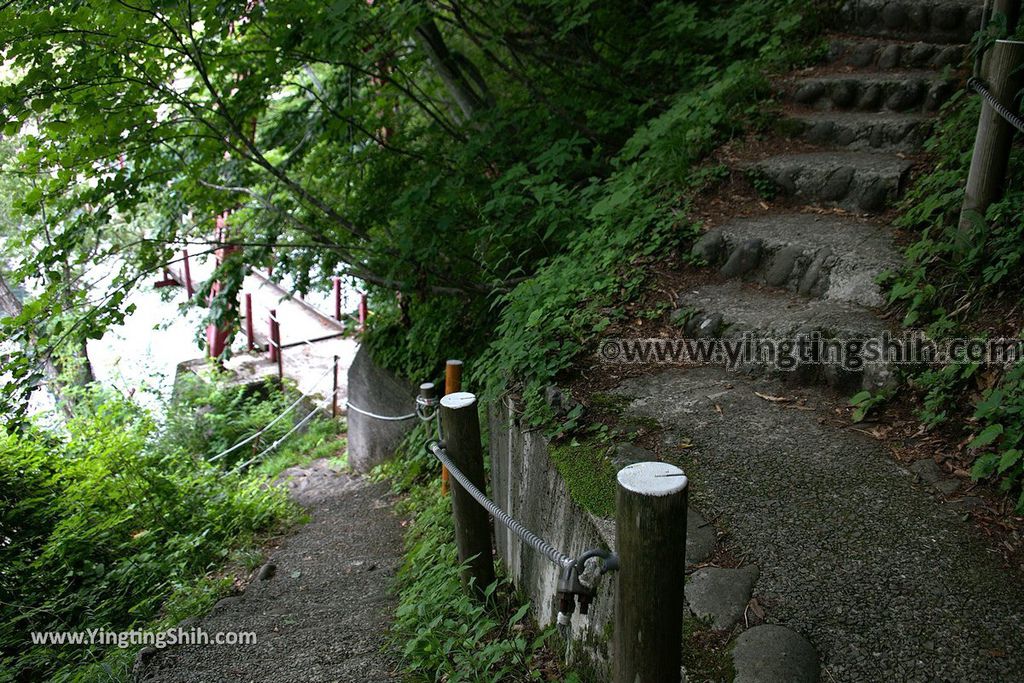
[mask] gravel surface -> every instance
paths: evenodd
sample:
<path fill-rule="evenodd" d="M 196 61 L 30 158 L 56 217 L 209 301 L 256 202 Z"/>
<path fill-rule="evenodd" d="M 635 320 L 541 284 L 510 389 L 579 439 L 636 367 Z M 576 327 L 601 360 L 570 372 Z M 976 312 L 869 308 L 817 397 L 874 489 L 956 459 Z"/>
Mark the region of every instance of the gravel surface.
<path fill-rule="evenodd" d="M 322 459 L 305 468 L 293 468 L 286 473 L 291 494 L 308 509 L 312 520 L 286 539 L 242 595 L 222 600 L 210 614 L 185 628 L 198 627 L 210 633 L 221 631 L 255 631 L 258 644 L 241 646 L 180 646 L 158 651 L 146 659 L 138 680 L 165 683 L 218 683 L 224 681 L 290 683 L 371 683 L 401 680 L 397 673 L 397 657 L 387 652 L 387 631 L 396 605 L 391 580 L 402 559 L 401 521 L 394 515 L 388 486 L 332 471 Z"/>
<path fill-rule="evenodd" d="M 691 500 L 723 529 L 732 552 L 762 570 L 753 592 L 767 609 L 767 621 L 784 625 L 808 637 L 820 654 L 824 681 L 1012 681 L 1024 675 L 1024 586 L 1020 573 L 1007 569 L 962 516 L 963 508 L 936 500 L 871 437 L 832 425 L 823 412 L 829 406 L 825 396 L 807 388 L 798 392 L 808 400 L 806 407 L 758 397 L 795 396 L 795 391 L 772 379 L 753 379 L 714 368 L 668 371 L 626 381 L 617 391 L 634 397 L 629 412 L 656 419 L 667 428 L 666 445 L 690 442 L 693 447 L 675 451 L 691 479 Z"/>

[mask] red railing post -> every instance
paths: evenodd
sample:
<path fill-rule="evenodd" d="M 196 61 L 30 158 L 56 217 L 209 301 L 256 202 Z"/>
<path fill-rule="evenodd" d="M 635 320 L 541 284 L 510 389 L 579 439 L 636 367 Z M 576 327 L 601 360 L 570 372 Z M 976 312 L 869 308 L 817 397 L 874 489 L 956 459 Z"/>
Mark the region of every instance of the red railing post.
<path fill-rule="evenodd" d="M 182 249 L 183 266 L 183 270 L 187 295 L 190 300 L 193 297 L 194 291 L 191 277 L 190 260 L 187 249 Z"/>
<path fill-rule="evenodd" d="M 247 346 L 248 351 L 252 352 L 255 348 L 254 333 L 254 315 L 252 299 L 252 293 L 245 293 L 246 311 L 246 324 Z"/>
<path fill-rule="evenodd" d="M 335 319 L 340 321 L 342 317 L 341 302 L 341 278 L 337 276 L 333 276 L 333 283 L 334 307 L 334 315 Z"/>
<path fill-rule="evenodd" d="M 276 314 L 276 310 L 270 310 L 269 327 L 269 342 L 268 346 L 269 354 L 269 358 L 272 363 L 278 360 L 279 350 L 276 344 L 275 336 Z"/>
<path fill-rule="evenodd" d="M 359 311 L 359 331 L 364 332 L 366 327 L 366 323 L 368 315 L 368 306 L 366 293 L 362 293 L 360 298 Z"/>

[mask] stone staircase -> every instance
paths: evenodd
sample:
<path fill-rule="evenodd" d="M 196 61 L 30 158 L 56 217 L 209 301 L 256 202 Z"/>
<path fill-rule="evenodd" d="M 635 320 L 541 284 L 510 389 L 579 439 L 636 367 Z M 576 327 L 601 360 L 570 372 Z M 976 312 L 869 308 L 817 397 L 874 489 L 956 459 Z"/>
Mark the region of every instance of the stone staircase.
<path fill-rule="evenodd" d="M 731 161 L 733 174 L 744 178 L 773 206 L 761 213 L 727 220 L 705 233 L 692 250 L 719 271 L 719 280 L 682 295 L 676 304 L 690 335 L 734 337 L 744 333 L 779 336 L 815 332 L 826 338 L 859 339 L 874 336 L 891 327 L 875 309 L 885 302 L 876 279 L 902 262 L 886 217 L 909 186 L 936 111 L 958 88 L 968 50 L 966 42 L 980 24 L 981 1 L 954 0 L 910 1 L 850 0 L 837 15 L 836 26 L 844 32 L 831 34 L 823 63 L 777 80 L 776 89 L 782 110 L 778 127 L 780 138 L 766 146 L 776 152 Z M 823 381 L 849 389 L 879 389 L 892 383 L 892 369 L 880 363 L 855 373 L 830 371 L 820 366 L 787 375 L 805 381 Z"/>
<path fill-rule="evenodd" d="M 630 399 L 627 416 L 657 420 L 665 430 L 655 455 L 680 463 L 692 482 L 691 503 L 702 511 L 703 561 L 691 557 L 686 590 L 690 611 L 713 630 L 736 636 L 730 651 L 737 681 L 1018 681 L 1024 668 L 1024 584 L 1019 572 L 1002 566 L 967 518 L 979 499 L 963 493 L 964 484 L 928 457 L 905 468 L 896 464 L 886 443 L 835 418 L 835 393 L 781 381 L 792 376 L 805 385 L 827 383 L 847 392 L 889 385 L 892 376 L 886 365 L 870 365 L 856 372 L 814 363 L 790 373 L 763 372 L 737 373 L 714 367 L 654 372 L 624 380 L 614 391 Z M 935 111 L 957 90 L 970 36 L 980 27 L 982 0 L 848 0 L 837 14 L 825 63 L 782 79 L 776 85 L 782 108 L 779 139 L 753 142 L 728 159 L 734 178 L 745 178 L 761 198 L 737 197 L 735 216 L 717 217 L 692 250 L 716 272 L 678 297 L 674 319 L 690 338 L 736 338 L 744 333 L 784 339 L 805 331 L 840 339 L 872 338 L 893 327 L 883 314 L 884 292 L 875 279 L 903 261 L 891 223 L 892 209 L 912 180 Z M 738 563 L 717 565 L 707 540 L 709 527 Z"/>

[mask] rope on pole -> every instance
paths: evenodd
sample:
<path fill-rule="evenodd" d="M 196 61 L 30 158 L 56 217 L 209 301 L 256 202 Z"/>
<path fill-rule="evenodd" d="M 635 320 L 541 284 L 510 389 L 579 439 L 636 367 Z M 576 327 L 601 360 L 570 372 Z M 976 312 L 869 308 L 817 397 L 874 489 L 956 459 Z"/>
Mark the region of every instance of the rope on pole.
<path fill-rule="evenodd" d="M 1024 134 L 1024 118 L 1015 114 L 992 94 L 982 80 L 972 76 L 968 81 L 968 87 L 981 95 L 992 108 L 998 114 L 1020 132 Z"/>

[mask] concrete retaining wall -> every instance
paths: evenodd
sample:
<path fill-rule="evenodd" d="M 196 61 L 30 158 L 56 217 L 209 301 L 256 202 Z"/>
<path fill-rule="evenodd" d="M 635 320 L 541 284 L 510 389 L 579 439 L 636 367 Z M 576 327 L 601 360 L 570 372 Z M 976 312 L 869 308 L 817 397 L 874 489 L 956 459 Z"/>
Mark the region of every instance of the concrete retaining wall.
<path fill-rule="evenodd" d="M 491 474 L 491 490 L 497 504 L 566 554 L 576 557 L 585 550 L 596 547 L 614 547 L 614 524 L 607 520 L 599 520 L 572 502 L 565 482 L 549 458 L 547 441 L 540 432 L 527 430 L 513 418 L 517 411 L 504 402 L 489 410 Z M 555 623 L 557 608 L 555 594 L 559 571 L 553 564 L 499 524 L 496 530 L 496 541 L 499 557 L 516 584 L 531 601 L 534 619 L 543 626 Z M 591 671 L 596 680 L 608 680 L 610 671 L 609 661 L 614 621 L 614 574 L 604 578 L 587 617 L 577 612 L 573 618 L 573 665 Z"/>
<path fill-rule="evenodd" d="M 360 347 L 349 369 L 347 382 L 348 402 L 362 409 L 380 415 L 393 416 L 409 414 L 415 410 L 416 387 L 403 381 L 374 363 L 365 347 Z M 367 472 L 375 466 L 394 456 L 396 450 L 406 433 L 419 422 L 415 419 L 399 422 L 377 420 L 349 410 L 347 415 L 348 463 L 356 472 Z"/>

